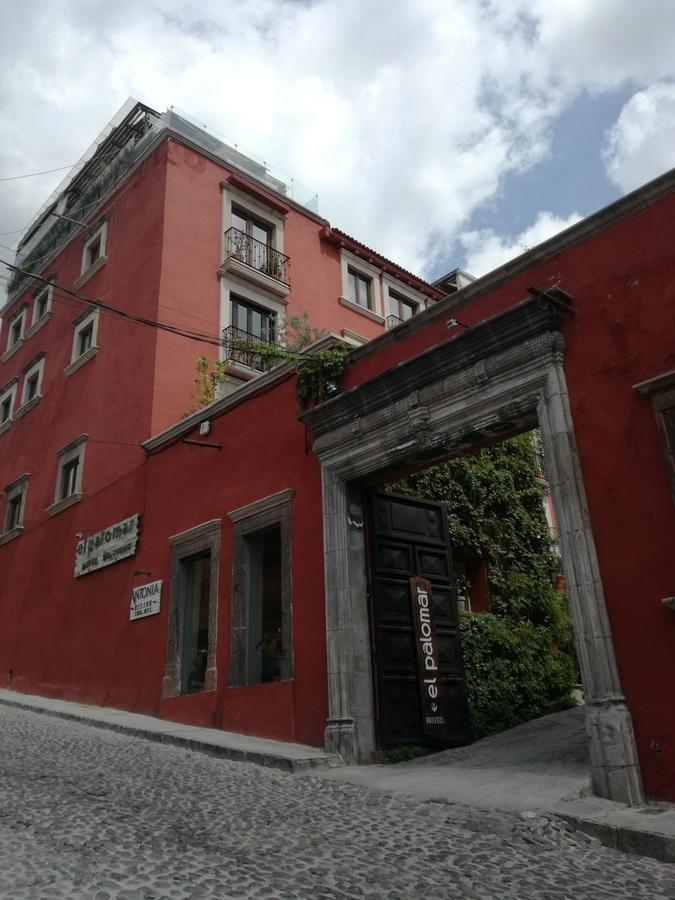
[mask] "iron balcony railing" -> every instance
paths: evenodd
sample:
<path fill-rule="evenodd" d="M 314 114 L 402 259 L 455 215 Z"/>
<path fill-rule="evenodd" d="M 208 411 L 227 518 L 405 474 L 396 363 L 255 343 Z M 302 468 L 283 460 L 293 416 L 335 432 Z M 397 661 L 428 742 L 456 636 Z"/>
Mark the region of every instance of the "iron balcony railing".
<path fill-rule="evenodd" d="M 266 372 L 280 361 L 274 358 L 269 358 L 246 349 L 245 345 L 253 343 L 271 348 L 280 347 L 274 340 L 267 340 L 256 335 L 233 326 L 229 326 L 222 330 L 223 356 L 223 362 L 234 362 L 260 372 Z"/>
<path fill-rule="evenodd" d="M 290 261 L 289 257 L 238 229 L 231 226 L 225 233 L 225 260 L 233 258 L 240 260 L 255 269 L 277 280 L 290 287 Z"/>

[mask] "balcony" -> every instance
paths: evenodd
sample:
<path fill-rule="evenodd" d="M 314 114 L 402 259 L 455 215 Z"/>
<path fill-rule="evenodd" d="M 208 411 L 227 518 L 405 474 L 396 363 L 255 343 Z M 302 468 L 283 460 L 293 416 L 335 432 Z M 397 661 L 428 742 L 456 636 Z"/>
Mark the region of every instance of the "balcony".
<path fill-rule="evenodd" d="M 223 362 L 227 368 L 236 368 L 242 366 L 255 372 L 266 372 L 281 360 L 266 358 L 260 354 L 244 349 L 242 345 L 253 343 L 271 348 L 280 346 L 272 341 L 265 340 L 261 337 L 233 326 L 229 326 L 222 330 L 221 337 L 223 345 Z"/>
<path fill-rule="evenodd" d="M 252 282 L 270 292 L 285 298 L 290 292 L 290 258 L 279 251 L 236 228 L 232 227 L 225 232 L 225 257 L 220 271 L 232 273 Z"/>
<path fill-rule="evenodd" d="M 398 316 L 391 314 L 386 317 L 385 322 L 385 329 L 390 330 L 396 327 L 401 324 L 404 320 Z"/>

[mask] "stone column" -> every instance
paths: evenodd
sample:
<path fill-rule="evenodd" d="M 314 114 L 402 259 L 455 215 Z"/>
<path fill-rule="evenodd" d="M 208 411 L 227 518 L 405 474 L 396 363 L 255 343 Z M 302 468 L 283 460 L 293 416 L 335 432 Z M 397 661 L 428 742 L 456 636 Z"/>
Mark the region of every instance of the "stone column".
<path fill-rule="evenodd" d="M 590 742 L 591 770 L 594 790 L 600 796 L 633 805 L 645 802 L 631 718 L 621 688 L 582 479 L 561 359 L 557 359 L 549 368 L 538 412 L 545 458 L 559 529 L 561 552 L 578 658 L 581 670 L 586 703 L 586 727 Z"/>

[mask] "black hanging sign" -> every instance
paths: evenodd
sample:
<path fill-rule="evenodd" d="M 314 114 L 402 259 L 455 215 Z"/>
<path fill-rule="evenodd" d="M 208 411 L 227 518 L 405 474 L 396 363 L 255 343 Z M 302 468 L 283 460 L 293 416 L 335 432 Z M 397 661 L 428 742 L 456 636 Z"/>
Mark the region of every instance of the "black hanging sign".
<path fill-rule="evenodd" d="M 418 663 L 418 678 L 422 710 L 423 734 L 438 740 L 448 739 L 448 726 L 443 695 L 443 688 L 439 671 L 439 657 L 432 602 L 432 592 L 430 582 L 426 579 L 414 575 L 410 580 L 410 594 Z"/>

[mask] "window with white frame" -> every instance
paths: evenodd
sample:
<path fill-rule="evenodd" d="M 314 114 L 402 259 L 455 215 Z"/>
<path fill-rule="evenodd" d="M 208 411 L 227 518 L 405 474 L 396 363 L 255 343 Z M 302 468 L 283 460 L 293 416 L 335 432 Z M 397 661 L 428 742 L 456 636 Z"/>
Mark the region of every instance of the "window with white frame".
<path fill-rule="evenodd" d="M 256 333 L 259 324 L 261 331 L 269 331 L 272 322 L 277 335 L 282 333 L 286 297 L 290 291 L 290 259 L 283 253 L 285 212 L 277 205 L 267 204 L 267 198 L 253 195 L 228 182 L 222 182 L 223 192 L 222 220 L 224 233 L 223 261 L 219 273 L 221 281 L 221 328 L 229 330 L 223 335 L 227 339 L 230 331 L 237 329 Z M 246 377 L 246 373 L 234 369 L 232 375 Z M 226 352 L 220 356 L 226 360 L 233 358 Z M 251 307 L 251 315 L 245 310 L 245 306 Z M 234 300 L 239 297 L 239 306 Z M 262 316 L 258 322 L 258 311 Z"/>
<path fill-rule="evenodd" d="M 9 425 L 13 414 L 18 382 L 18 377 L 15 377 L 0 390 L 0 427 L 4 425 Z"/>
<path fill-rule="evenodd" d="M 359 313 L 372 320 L 380 323 L 384 323 L 382 283 L 382 271 L 370 262 L 343 248 L 340 253 L 341 281 L 341 294 L 339 298 L 340 304 L 346 308 Z"/>
<path fill-rule="evenodd" d="M 346 299 L 366 309 L 373 310 L 373 298 L 372 279 L 350 266 L 347 271 L 347 282 Z"/>
<path fill-rule="evenodd" d="M 27 306 L 25 303 L 12 317 L 9 321 L 8 326 L 8 337 L 6 350 L 9 351 L 18 346 L 25 335 L 25 330 L 27 314 Z"/>
<path fill-rule="evenodd" d="M 74 363 L 97 349 L 97 338 L 99 314 L 98 309 L 86 311 L 74 321 L 74 329 L 72 350 L 71 357 L 71 363 Z"/>
<path fill-rule="evenodd" d="M 406 321 L 416 314 L 418 310 L 418 304 L 412 300 L 390 290 L 388 292 L 388 314 L 395 317 L 401 321 Z"/>
<path fill-rule="evenodd" d="M 40 397 L 44 367 L 45 357 L 45 352 L 43 351 L 24 368 L 24 379 L 21 400 L 21 407 Z"/>
<path fill-rule="evenodd" d="M 107 221 L 105 219 L 91 235 L 84 240 L 81 268 L 81 275 L 87 274 L 95 265 L 100 262 L 105 261 L 106 257 Z"/>
<path fill-rule="evenodd" d="M 57 452 L 58 462 L 56 483 L 55 488 L 54 503 L 47 511 L 52 515 L 80 499 L 82 491 L 82 483 L 85 447 L 88 435 L 81 435 Z"/>
<path fill-rule="evenodd" d="M 25 501 L 27 491 L 29 476 L 28 474 L 24 474 L 10 484 L 5 487 L 4 492 L 6 496 L 6 501 L 3 520 L 3 534 L 6 535 L 18 533 L 23 528 Z"/>
<path fill-rule="evenodd" d="M 34 296 L 32 316 L 32 327 L 42 321 L 51 310 L 52 302 L 53 284 L 46 284 L 36 292 Z"/>

